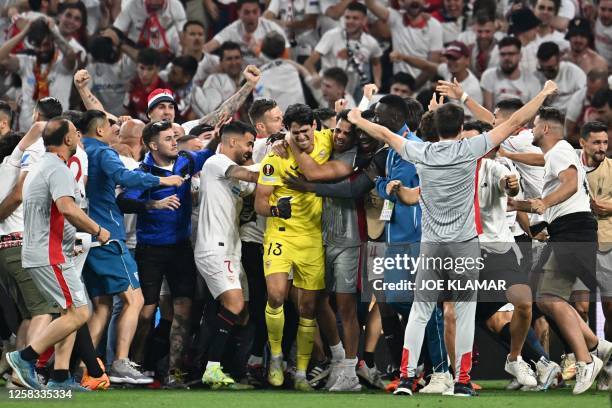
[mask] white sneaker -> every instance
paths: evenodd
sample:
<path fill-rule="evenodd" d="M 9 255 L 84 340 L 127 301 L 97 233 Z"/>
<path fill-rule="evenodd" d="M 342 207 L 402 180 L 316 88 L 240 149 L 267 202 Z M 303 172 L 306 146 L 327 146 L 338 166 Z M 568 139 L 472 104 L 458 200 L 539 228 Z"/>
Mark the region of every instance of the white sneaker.
<path fill-rule="evenodd" d="M 332 360 L 331 365 L 331 370 L 327 379 L 327 380 L 326 384 L 324 388 L 327 390 L 329 390 L 334 386 L 340 375 L 343 372 L 344 368 L 342 365 L 342 360 Z"/>
<path fill-rule="evenodd" d="M 595 351 L 591 353 L 594 357 L 595 356 L 601 360 L 604 366 L 606 366 L 612 356 L 612 342 L 607 341 L 603 339 L 599 339 L 597 347 Z"/>
<path fill-rule="evenodd" d="M 576 382 L 573 390 L 573 394 L 576 395 L 580 394 L 588 390 L 591 386 L 597 377 L 603 366 L 602 362 L 597 356 L 592 356 L 593 362 L 589 364 L 582 362 L 576 362 Z"/>
<path fill-rule="evenodd" d="M 528 363 L 525 362 L 519 354 L 515 362 L 510 362 L 507 356 L 505 367 L 505 371 L 515 377 L 521 385 L 527 385 L 525 386 L 535 387 L 538 383 L 532 370 Z"/>
<path fill-rule="evenodd" d="M 522 386 L 521 385 L 516 378 L 513 378 L 509 384 L 505 387 L 505 389 L 511 391 L 515 391 L 521 389 Z"/>
<path fill-rule="evenodd" d="M 608 391 L 612 389 L 612 364 L 609 362 L 600 372 L 599 376 L 597 379 L 597 391 Z"/>
<path fill-rule="evenodd" d="M 453 389 L 454 386 L 452 378 L 448 372 L 440 373 L 436 372 L 431 375 L 430 379 L 429 384 L 420 390 L 419 393 L 430 394 L 444 394 L 449 388 Z"/>
<path fill-rule="evenodd" d="M 556 362 L 550 361 L 539 360 L 536 364 L 537 379 L 539 384 L 543 390 L 547 390 L 553 383 L 554 381 L 561 372 L 561 368 Z"/>
<path fill-rule="evenodd" d="M 357 392 L 361 391 L 361 385 L 357 376 L 348 376 L 345 372 L 341 372 L 335 383 L 329 390 L 331 392 Z"/>
<path fill-rule="evenodd" d="M 375 366 L 371 368 L 367 366 L 363 360 L 361 360 L 356 370 L 357 376 L 373 387 L 381 389 L 385 389 L 385 386 L 381 379 L 381 374 Z"/>

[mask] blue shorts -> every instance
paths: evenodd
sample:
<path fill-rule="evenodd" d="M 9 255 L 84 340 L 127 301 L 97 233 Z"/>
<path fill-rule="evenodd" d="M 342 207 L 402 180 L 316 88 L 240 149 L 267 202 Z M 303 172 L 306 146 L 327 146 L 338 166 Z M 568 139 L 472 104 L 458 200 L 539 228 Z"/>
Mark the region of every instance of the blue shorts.
<path fill-rule="evenodd" d="M 131 286 L 134 290 L 140 288 L 137 266 L 135 261 L 126 245 L 125 241 L 111 240 L 107 245 L 91 248 L 88 254 L 82 274 L 90 298 L 106 295 L 112 295 L 124 292 Z"/>

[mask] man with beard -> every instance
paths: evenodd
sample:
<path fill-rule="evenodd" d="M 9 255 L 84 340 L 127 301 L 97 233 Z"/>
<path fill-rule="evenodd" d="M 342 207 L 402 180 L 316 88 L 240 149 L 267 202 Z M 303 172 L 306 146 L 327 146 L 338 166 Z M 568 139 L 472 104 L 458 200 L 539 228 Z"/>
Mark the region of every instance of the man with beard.
<path fill-rule="evenodd" d="M 457 37 L 458 41 L 465 43 L 471 49 L 470 70 L 479 78 L 488 67 L 492 51 L 496 48 L 497 42 L 495 35 L 496 31 L 495 24 L 495 20 L 487 10 L 478 10 L 474 16 L 475 22 L 471 30 L 467 30 L 463 32 Z"/>
<path fill-rule="evenodd" d="M 505 37 L 498 43 L 499 55 L 499 66 L 490 68 L 485 71 L 481 78 L 481 86 L 483 93 L 484 107 L 492 112 L 494 107 L 501 99 L 519 98 L 524 104 L 534 97 L 542 86 L 537 78 L 531 73 L 524 70 L 519 67 L 521 59 L 521 42 L 515 37 Z"/>
<path fill-rule="evenodd" d="M 561 61 L 561 53 L 558 45 L 554 42 L 544 42 L 539 46 L 537 54 L 538 62 L 538 73 L 536 74 L 542 84 L 547 80 L 553 80 L 558 84 L 559 92 L 548 101 L 549 105 L 558 109 L 564 114 L 567 108 L 570 98 L 577 92 L 586 87 L 587 78 L 585 73 L 576 65 L 567 61 Z"/>
<path fill-rule="evenodd" d="M 200 172 L 207 159 L 213 155 L 217 144 L 208 146 L 213 150 L 206 149 L 195 152 L 178 152 L 177 143 L 170 121 L 159 121 L 150 123 L 144 127 L 142 137 L 145 145 L 150 150 L 137 171 L 162 177 L 179 176 L 187 181 L 179 187 L 171 186 L 164 188 L 128 188 L 118 197 L 117 202 L 124 213 L 138 213 L 136 228 L 137 234 L 136 258 L 144 301 L 144 305 L 140 313 L 136 342 L 142 342 L 146 338 L 158 303 L 162 281 L 166 278 L 173 298 L 174 316 L 170 334 L 169 377 L 165 380 L 168 386 L 182 386 L 183 376 L 181 369 L 182 355 L 184 342 L 189 330 L 190 310 L 196 278 L 196 273 L 191 242 L 191 176 Z M 138 357 L 142 357 L 142 344 L 134 344 L 135 348 L 141 352 Z"/>
<path fill-rule="evenodd" d="M 241 243 L 239 231 L 239 216 L 242 205 L 242 196 L 253 194 L 259 173 L 242 166 L 251 158 L 256 132 L 253 127 L 242 122 L 233 122 L 223 128 L 219 153 L 209 159 L 204 166 L 202 174 L 200 191 L 202 195 L 200 205 L 199 226 L 195 252 L 196 264 L 212 295 L 217 301 L 217 310 L 211 310 L 205 315 L 211 334 L 208 350 L 208 362 L 201 382 L 215 386 L 230 386 L 235 383 L 233 378 L 224 373 L 220 364 L 228 338 L 244 313 L 245 303 L 246 278 L 241 263 Z"/>
<path fill-rule="evenodd" d="M 585 170 L 574 150 L 568 142 L 563 139 L 563 115 L 556 109 L 548 107 L 541 109 L 536 117 L 533 130 L 534 138 L 533 143 L 541 148 L 544 153 L 545 165 L 544 185 L 541 198 L 519 203 L 518 209 L 543 214 L 548 226 L 549 242 L 542 255 L 540 265 L 541 271 L 537 291 L 537 302 L 539 309 L 557 324 L 563 337 L 576 357 L 576 383 L 573 390 L 573 394 L 580 394 L 588 390 L 612 355 L 612 344 L 597 337 L 568 301 L 575 283 L 578 278 L 593 292 L 596 288 L 596 257 L 597 223 L 591 212 L 589 192 Z"/>
<path fill-rule="evenodd" d="M 593 50 L 590 46 L 593 40 L 593 32 L 588 19 L 578 17 L 570 20 L 568 31 L 565 37 L 570 42 L 570 49 L 564 59 L 572 62 L 577 65 L 586 73 L 588 73 L 595 69 L 604 71 L 608 71 L 608 63 L 603 57 Z"/>
<path fill-rule="evenodd" d="M 606 320 L 604 328 L 605 337 L 608 339 L 612 338 L 612 198 L 612 159 L 606 157 L 608 146 L 608 127 L 600 122 L 588 122 L 582 127 L 580 143 L 582 150 L 580 158 L 586 172 L 591 194 L 591 207 L 598 221 L 598 238 L 599 246 L 597 254 L 597 279 L 601 294 L 602 307 Z M 598 390 L 609 390 L 612 383 L 612 367 L 609 362 L 604 368 L 606 376 L 601 376 L 598 382 Z"/>
<path fill-rule="evenodd" d="M 363 32 L 367 24 L 367 8 L 361 3 L 354 2 L 349 5 L 344 13 L 344 27 L 334 28 L 324 34 L 311 55 L 303 65 L 313 74 L 317 74 L 316 65 L 321 59 L 321 71 L 334 67 L 338 67 L 346 70 L 349 80 L 346 89 L 348 93 L 353 94 L 364 85 L 369 82 L 374 82 L 379 89 L 381 85 L 382 67 L 380 61 L 382 51 L 377 41 L 370 34 Z M 373 73 L 373 81 L 369 79 L 370 67 Z"/>
<path fill-rule="evenodd" d="M 45 97 L 53 96 L 59 100 L 64 110 L 68 108 L 73 73 L 76 68 L 76 55 L 70 45 L 63 38 L 52 20 L 39 19 L 32 22 L 28 21 L 22 31 L 14 37 L 4 43 L 0 49 L 0 62 L 10 71 L 18 73 L 21 79 L 22 87 L 22 100 L 19 121 L 19 128 L 24 130 L 29 128 L 32 122 L 32 115 L 36 101 Z M 12 49 L 26 39 L 32 44 L 34 55 L 22 54 L 11 54 Z"/>
<path fill-rule="evenodd" d="M 424 8 L 424 0 L 400 0 L 399 4 L 405 13 L 401 13 L 395 9 L 386 7 L 376 0 L 366 0 L 366 6 L 375 16 L 389 24 L 391 31 L 393 50 L 404 54 L 408 54 L 429 60 L 433 62 L 440 62 L 443 45 L 441 24 L 435 19 L 425 13 Z M 421 71 L 403 62 L 395 62 L 394 67 L 394 72 L 407 72 L 417 79 L 417 84 L 421 84 L 420 77 Z"/>
<path fill-rule="evenodd" d="M 266 34 L 271 31 L 275 31 L 282 35 L 286 42 L 286 49 L 292 47 L 287 40 L 283 29 L 276 23 L 261 17 L 261 10 L 258 0 L 237 0 L 238 14 L 238 19 L 219 32 L 214 38 L 204 45 L 204 51 L 210 53 L 215 51 L 225 42 L 230 41 L 238 43 L 247 63 L 259 66 L 264 62 L 260 55 L 261 44 Z"/>

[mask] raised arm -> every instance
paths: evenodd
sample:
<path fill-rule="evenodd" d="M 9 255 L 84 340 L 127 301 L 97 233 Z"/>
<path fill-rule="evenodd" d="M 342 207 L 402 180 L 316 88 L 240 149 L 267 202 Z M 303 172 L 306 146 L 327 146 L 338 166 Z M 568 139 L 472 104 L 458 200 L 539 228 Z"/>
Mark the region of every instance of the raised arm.
<path fill-rule="evenodd" d="M 47 21 L 55 43 L 62 53 L 63 57 L 63 64 L 65 68 L 69 71 L 73 72 L 77 67 L 77 55 L 66 39 L 62 36 L 57 26 L 52 18 L 48 16 Z"/>
<path fill-rule="evenodd" d="M 26 24 L 23 29 L 16 35 L 4 43 L 0 48 L 0 64 L 4 65 L 11 71 L 17 71 L 19 68 L 19 60 L 15 56 L 10 54 L 13 49 L 26 38 L 30 27 L 31 21 L 27 20 Z"/>
<path fill-rule="evenodd" d="M 349 4 L 354 0 L 341 0 L 336 4 L 332 6 L 329 7 L 325 12 L 325 16 L 327 16 L 335 20 L 337 20 L 341 18 Z"/>
<path fill-rule="evenodd" d="M 228 169 L 225 176 L 229 177 L 246 182 L 257 183 L 259 172 L 255 172 L 251 171 L 245 167 L 237 165 L 231 165 Z"/>
<path fill-rule="evenodd" d="M 91 78 L 87 70 L 82 69 L 76 72 L 74 76 L 74 83 L 77 90 L 82 100 L 84 105 L 87 110 L 99 110 L 106 113 L 107 117 L 117 122 L 118 118 L 114 115 L 108 112 L 106 112 L 103 105 L 98 99 L 91 91 L 88 86 L 91 80 Z"/>
<path fill-rule="evenodd" d="M 509 119 L 489 132 L 490 139 L 493 145 L 494 146 L 498 146 L 511 135 L 515 133 L 519 128 L 530 120 L 536 115 L 538 110 L 547 97 L 551 95 L 557 91 L 557 86 L 555 82 L 548 80 L 545 84 L 542 90 L 530 101 L 517 111 L 513 113 Z"/>
<path fill-rule="evenodd" d="M 362 118 L 360 109 L 354 108 L 349 112 L 348 117 L 349 121 L 367 133 L 372 137 L 388 145 L 397 152 L 401 152 L 403 144 L 407 141 L 404 138 L 396 134 L 385 127 L 371 122 L 363 118 Z"/>
<path fill-rule="evenodd" d="M 461 101 L 465 95 L 464 103 L 473 115 L 475 120 L 480 120 L 487 123 L 494 124 L 494 114 L 465 93 L 460 83 L 454 78 L 453 82 L 445 81 L 438 81 L 436 91 L 447 97 Z"/>
<path fill-rule="evenodd" d="M 214 111 L 206 115 L 199 120 L 199 124 L 209 124 L 214 126 L 217 123 L 224 117 L 231 117 L 235 114 L 255 88 L 258 82 L 261 77 L 261 73 L 259 69 L 253 65 L 248 65 L 243 72 L 246 82 L 239 90 Z"/>
<path fill-rule="evenodd" d="M 376 0 L 365 0 L 365 3 L 369 10 L 378 18 L 384 22 L 388 21 L 389 15 L 389 10 L 383 5 Z"/>

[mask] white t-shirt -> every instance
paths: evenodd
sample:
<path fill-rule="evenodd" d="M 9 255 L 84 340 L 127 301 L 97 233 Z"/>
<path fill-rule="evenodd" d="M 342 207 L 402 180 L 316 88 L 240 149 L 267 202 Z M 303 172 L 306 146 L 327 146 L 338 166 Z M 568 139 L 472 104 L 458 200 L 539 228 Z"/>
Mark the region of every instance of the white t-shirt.
<path fill-rule="evenodd" d="M 210 74 L 217 72 L 219 65 L 220 60 L 218 56 L 213 54 L 205 53 L 200 61 L 199 61 L 197 70 L 194 76 L 193 81 L 197 86 L 202 86 Z"/>
<path fill-rule="evenodd" d="M 184 8 L 179 0 L 167 0 L 167 5 L 157 13 L 158 21 L 165 31 L 165 35 L 166 41 L 172 53 L 177 54 L 180 47 L 180 43 L 179 34 L 187 20 Z M 134 42 L 138 42 L 146 21 L 149 17 L 144 4 L 144 0 L 130 0 L 123 8 L 113 24 L 118 29 L 127 34 L 128 38 Z M 153 44 L 149 45 L 153 48 L 163 48 L 164 43 L 160 39 L 158 47 Z"/>
<path fill-rule="evenodd" d="M 393 9 L 389 9 L 388 23 L 391 30 L 391 34 L 393 46 L 393 50 L 402 53 L 428 59 L 429 53 L 443 50 L 442 28 L 439 22 L 434 18 L 430 17 L 422 29 L 404 25 L 403 15 L 399 12 Z M 398 62 L 394 64 L 394 73 L 401 72 L 407 72 L 416 78 L 421 71 L 404 62 Z"/>
<path fill-rule="evenodd" d="M 547 34 L 543 36 L 538 36 L 536 40 L 537 45 L 538 49 L 543 42 L 552 42 L 556 43 L 559 47 L 562 54 L 569 50 L 570 46 L 569 41 L 566 40 L 564 34 L 556 30 L 553 30 L 552 33 Z"/>
<path fill-rule="evenodd" d="M 19 68 L 17 72 L 21 76 L 22 88 L 21 109 L 19 119 L 19 129 L 24 132 L 28 130 L 32 123 L 32 116 L 36 101 L 33 99 L 36 80 L 34 72 L 36 64 L 36 57 L 23 54 L 15 55 L 19 62 Z M 57 58 L 52 65 L 48 74 L 49 90 L 49 95 L 58 99 L 65 111 L 69 108 L 69 100 L 72 87 L 73 74 L 73 70 L 68 70 L 63 63 L 63 54 L 58 50 Z M 47 72 L 48 64 L 41 65 L 41 72 Z"/>
<path fill-rule="evenodd" d="M 303 21 L 307 14 L 319 14 L 318 7 L 316 12 L 311 12 L 308 4 L 312 2 L 308 0 L 271 0 L 267 10 L 273 13 L 277 19 L 287 22 L 292 21 Z M 312 29 L 285 30 L 285 32 L 288 39 L 293 34 L 296 45 L 292 50 L 299 55 L 309 55 L 316 44 L 318 39 L 318 33 Z"/>
<path fill-rule="evenodd" d="M 127 61 L 127 56 L 123 56 L 118 63 L 112 64 L 97 62 L 90 62 L 85 69 L 90 73 L 91 79 L 90 88 L 92 92 L 100 101 L 107 111 L 115 115 L 125 115 L 125 109 L 123 103 L 126 92 L 126 85 L 133 76 L 135 65 Z"/>
<path fill-rule="evenodd" d="M 235 83 L 226 73 L 216 73 L 208 76 L 203 86 L 200 88 L 201 92 L 192 102 L 192 108 L 196 114 L 196 115 L 200 117 L 212 112 L 233 95 L 237 91 Z"/>
<path fill-rule="evenodd" d="M 354 63 L 349 62 L 347 51 L 347 40 L 344 28 L 335 28 L 325 33 L 315 48 L 315 51 L 321 55 L 321 71 L 334 67 L 338 67 L 346 71 L 349 78 L 348 84 L 346 88 L 348 93 L 353 93 L 360 83 L 360 78 Z M 382 55 L 382 50 L 377 40 L 367 33 L 362 33 L 358 40 L 350 39 L 348 42 L 348 46 L 354 55 L 353 59 L 364 74 L 369 78 L 371 58 L 380 58 Z"/>
<path fill-rule="evenodd" d="M 518 98 L 524 103 L 526 103 L 538 94 L 541 88 L 539 80 L 532 74 L 521 69 L 519 78 L 512 80 L 503 74 L 499 68 L 489 68 L 483 73 L 480 84 L 482 89 L 492 93 L 493 97 L 493 106 L 500 100 L 514 98 Z"/>
<path fill-rule="evenodd" d="M 86 152 L 79 146 L 77 146 L 77 150 L 75 154 L 68 160 L 68 165 L 74 176 L 81 196 L 80 199 L 81 208 L 87 208 L 86 192 L 85 187 L 85 179 L 88 175 L 88 157 Z"/>
<path fill-rule="evenodd" d="M 265 98 L 275 100 L 280 109 L 284 112 L 289 105 L 297 103 L 305 103 L 305 99 L 298 71 L 294 66 L 282 59 L 277 59 L 261 66 L 261 77 L 254 91 L 254 99 Z"/>
<path fill-rule="evenodd" d="M 242 221 L 240 228 L 240 235 L 241 241 L 248 242 L 263 243 L 263 237 L 267 218 L 256 213 L 254 209 L 254 201 L 250 210 L 245 204 L 240 217 L 246 218 L 251 220 L 247 222 Z M 259 171 L 259 164 L 270 151 L 270 147 L 267 143 L 267 138 L 259 138 L 255 140 L 252 157 L 254 164 L 248 167 L 251 171 Z M 252 216 L 255 215 L 255 221 L 252 220 Z"/>
<path fill-rule="evenodd" d="M 260 55 L 255 55 L 251 50 L 249 46 L 249 42 L 247 33 L 241 20 L 236 20 L 215 35 L 214 40 L 221 44 L 227 41 L 232 41 L 240 44 L 244 59 L 247 64 L 251 64 L 259 66 L 263 63 Z M 260 49 L 263 40 L 267 33 L 275 31 L 281 34 L 285 40 L 286 49 L 291 47 L 286 37 L 284 30 L 276 23 L 260 17 L 257 27 L 254 32 L 250 35 L 252 44 L 254 42 L 257 48 Z"/>
<path fill-rule="evenodd" d="M 228 169 L 237 164 L 224 154 L 220 153 L 213 156 L 206 161 L 200 179 L 200 212 L 198 226 L 198 234 L 195 249 L 196 254 L 211 252 L 237 255 L 241 255 L 241 244 L 239 232 L 239 216 L 242 206 L 242 197 L 253 192 L 255 187 L 255 183 L 245 183 L 227 176 Z"/>
<path fill-rule="evenodd" d="M 519 64 L 520 70 L 524 72 L 535 73 L 537 70 L 538 63 L 537 54 L 539 43 L 537 40 L 534 40 L 529 43 L 521 48 L 521 58 Z M 488 64 L 488 67 L 499 67 L 500 65 L 499 47 L 495 46 L 491 53 Z"/>
<path fill-rule="evenodd" d="M 0 183 L 0 202 L 2 202 L 9 194 L 17 183 L 21 170 L 21 163 L 24 152 L 17 147 L 16 146 L 11 155 L 4 158 L 3 162 L 0 165 L 0 178 L 2 179 L 2 183 Z M 7 218 L 0 222 L 0 235 L 6 235 L 18 232 L 23 232 L 24 228 L 23 215 L 23 208 L 21 203 Z"/>
<path fill-rule="evenodd" d="M 544 172 L 544 168 L 539 166 L 533 166 L 517 162 L 513 162 L 521 175 L 521 185 L 525 199 L 538 198 L 542 195 Z M 509 152 L 522 153 L 535 153 L 542 154 L 542 150 L 533 144 L 533 134 L 531 129 L 524 129 L 517 134 L 508 138 L 502 143 L 501 147 Z"/>
<path fill-rule="evenodd" d="M 588 185 L 586 179 L 586 173 L 573 147 L 566 140 L 561 140 L 550 150 L 545 155 L 545 165 L 544 184 L 542 197 L 545 198 L 557 189 L 561 184 L 558 177 L 560 173 L 572 166 L 577 170 L 577 191 L 569 198 L 563 202 L 553 206 L 547 209 L 544 215 L 546 221 L 550 224 L 559 217 L 573 213 L 582 212 L 591 212 Z"/>
<path fill-rule="evenodd" d="M 477 102 L 482 105 L 483 103 L 483 97 L 482 92 L 478 78 L 468 69 L 468 76 L 462 81 L 460 83 L 463 89 L 471 98 Z M 452 82 L 453 76 L 450 72 L 446 63 L 438 64 L 438 75 L 444 78 L 448 81 Z M 464 105 L 464 111 L 467 115 L 471 117 L 472 115 L 469 109 Z"/>
<path fill-rule="evenodd" d="M 511 245 L 514 241 L 514 237 L 510 229 L 507 216 L 507 200 L 508 196 L 505 190 L 500 187 L 500 180 L 513 173 L 507 167 L 502 164 L 490 159 L 482 159 L 479 172 L 478 184 L 478 195 L 483 233 L 479 236 L 479 240 L 485 248 L 497 253 L 504 253 L 511 249 Z M 486 243 L 494 243 L 496 244 L 487 246 Z"/>
<path fill-rule="evenodd" d="M 550 98 L 550 106 L 560 110 L 565 114 L 570 100 L 574 94 L 586 87 L 587 77 L 583 70 L 573 63 L 561 60 L 557 76 L 554 80 L 559 88 L 558 92 Z M 542 85 L 546 82 L 546 78 L 539 71 L 536 75 Z"/>
<path fill-rule="evenodd" d="M 605 26 L 602 24 L 600 19 L 597 19 L 594 30 L 595 36 L 595 48 L 598 53 L 607 61 L 609 65 L 612 65 L 612 25 L 608 26 Z"/>
<path fill-rule="evenodd" d="M 590 104 L 587 98 L 587 88 L 586 87 L 576 92 L 570 96 L 569 100 L 566 105 L 566 109 L 565 118 L 573 122 L 577 123 L 582 113 L 584 108 Z"/>
<path fill-rule="evenodd" d="M 42 138 L 40 138 L 27 148 L 24 153 L 21 159 L 21 171 L 32 171 L 32 170 L 40 160 L 46 151 Z"/>

